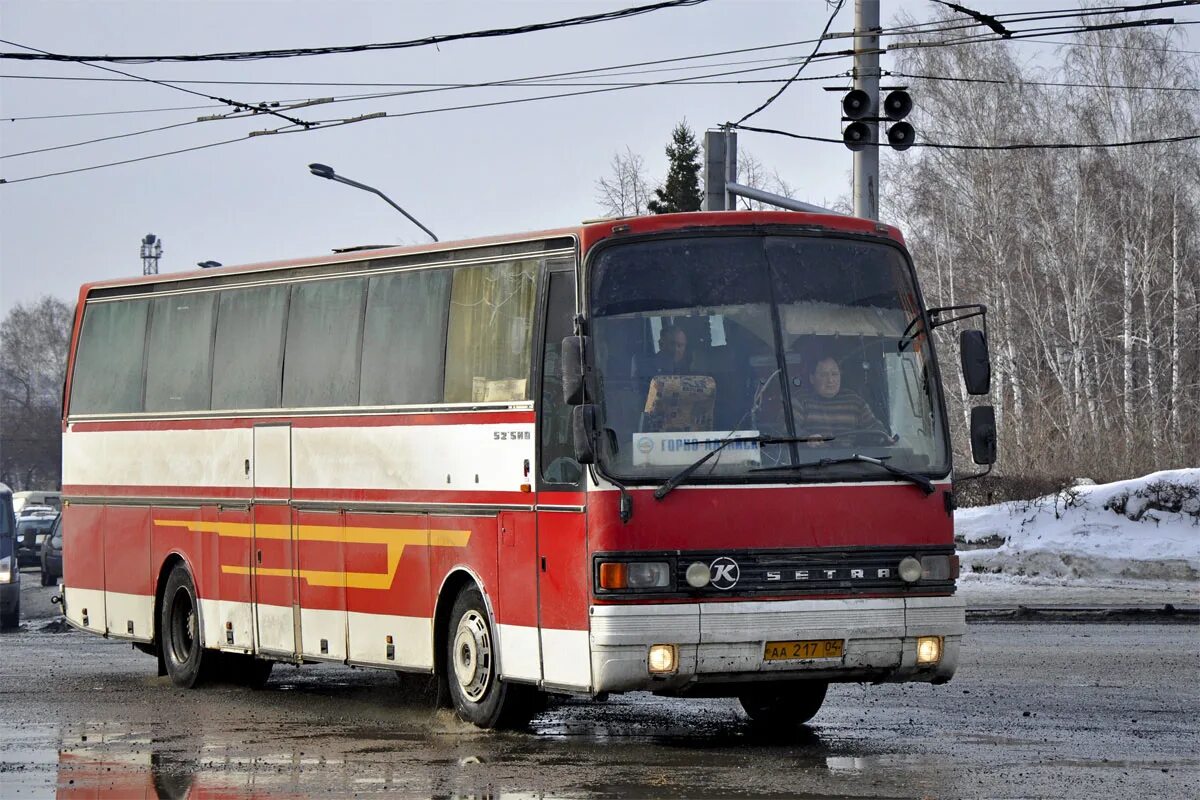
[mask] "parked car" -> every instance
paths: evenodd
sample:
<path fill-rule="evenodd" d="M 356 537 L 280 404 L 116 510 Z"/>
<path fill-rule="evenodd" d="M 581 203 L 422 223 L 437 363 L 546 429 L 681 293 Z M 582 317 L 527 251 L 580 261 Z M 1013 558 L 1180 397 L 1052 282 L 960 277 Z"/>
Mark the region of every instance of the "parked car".
<path fill-rule="evenodd" d="M 20 566 L 37 566 L 40 562 L 41 547 L 50 534 L 59 513 L 54 508 L 36 506 L 26 507 L 16 519 L 17 558 Z"/>
<path fill-rule="evenodd" d="M 20 572 L 17 559 L 15 532 L 15 516 L 12 509 L 12 493 L 7 485 L 0 483 L 0 630 L 18 627 L 20 615 Z"/>
<path fill-rule="evenodd" d="M 60 514 L 55 521 L 50 535 L 43 545 L 41 552 L 41 586 L 53 586 L 63 575 L 62 517 Z"/>

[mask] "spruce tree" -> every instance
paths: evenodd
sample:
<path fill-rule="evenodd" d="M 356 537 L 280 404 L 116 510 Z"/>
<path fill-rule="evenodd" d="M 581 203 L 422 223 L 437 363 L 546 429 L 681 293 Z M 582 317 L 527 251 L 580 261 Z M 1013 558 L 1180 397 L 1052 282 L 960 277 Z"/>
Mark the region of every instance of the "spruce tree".
<path fill-rule="evenodd" d="M 671 143 L 665 149 L 670 165 L 665 184 L 654 190 L 657 198 L 648 202 L 647 207 L 651 213 L 660 214 L 701 210 L 702 195 L 699 182 L 701 166 L 699 158 L 700 148 L 685 119 L 674 128 Z"/>

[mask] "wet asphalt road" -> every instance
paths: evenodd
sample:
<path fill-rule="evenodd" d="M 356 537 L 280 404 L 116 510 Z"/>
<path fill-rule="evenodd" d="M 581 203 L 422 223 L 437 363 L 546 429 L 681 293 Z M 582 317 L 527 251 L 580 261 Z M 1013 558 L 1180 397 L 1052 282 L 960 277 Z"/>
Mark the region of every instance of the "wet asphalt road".
<path fill-rule="evenodd" d="M 606 703 L 559 702 L 537 717 L 525 732 L 479 732 L 423 701 L 421 679 L 332 666 L 278 667 L 267 689 L 257 692 L 222 686 L 187 692 L 154 675 L 154 661 L 123 644 L 76 632 L 51 633 L 34 621 L 19 632 L 0 635 L 0 798 L 401 796 L 483 798 L 718 797 L 1102 797 L 1191 798 L 1200 796 L 1200 632 L 1196 625 L 972 624 L 956 679 L 947 685 L 833 686 L 823 709 L 802 733 L 782 737 L 757 731 L 732 700 L 678 701 L 639 695 L 615 697 Z"/>

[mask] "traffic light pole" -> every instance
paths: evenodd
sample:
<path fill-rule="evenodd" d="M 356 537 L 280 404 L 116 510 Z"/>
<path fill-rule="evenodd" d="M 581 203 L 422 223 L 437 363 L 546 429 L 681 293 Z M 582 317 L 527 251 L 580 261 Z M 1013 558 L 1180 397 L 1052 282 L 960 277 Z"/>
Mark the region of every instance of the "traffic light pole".
<path fill-rule="evenodd" d="M 879 39 L 880 17 L 879 0 L 855 0 L 854 77 L 854 87 L 865 92 L 870 99 L 871 107 L 867 115 L 872 134 L 868 145 L 853 154 L 853 196 L 855 216 L 877 220 L 879 216 L 878 205 L 879 179 L 879 76 Z"/>

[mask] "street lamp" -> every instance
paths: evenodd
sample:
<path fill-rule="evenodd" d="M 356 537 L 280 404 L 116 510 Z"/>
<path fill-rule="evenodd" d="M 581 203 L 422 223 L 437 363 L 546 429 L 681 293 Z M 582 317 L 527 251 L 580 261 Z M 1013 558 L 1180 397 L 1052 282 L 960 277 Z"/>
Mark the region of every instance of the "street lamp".
<path fill-rule="evenodd" d="M 375 194 L 383 199 L 431 237 L 436 242 L 440 241 L 437 236 L 397 204 L 379 190 L 336 174 L 333 168 L 323 164 L 313 163 L 308 165 L 311 173 L 316 176 L 340 182 Z"/>
<path fill-rule="evenodd" d="M 197 266 L 203 269 L 221 267 L 222 265 L 221 263 L 216 261 L 210 260 L 205 260 L 207 261 L 197 262 Z"/>

